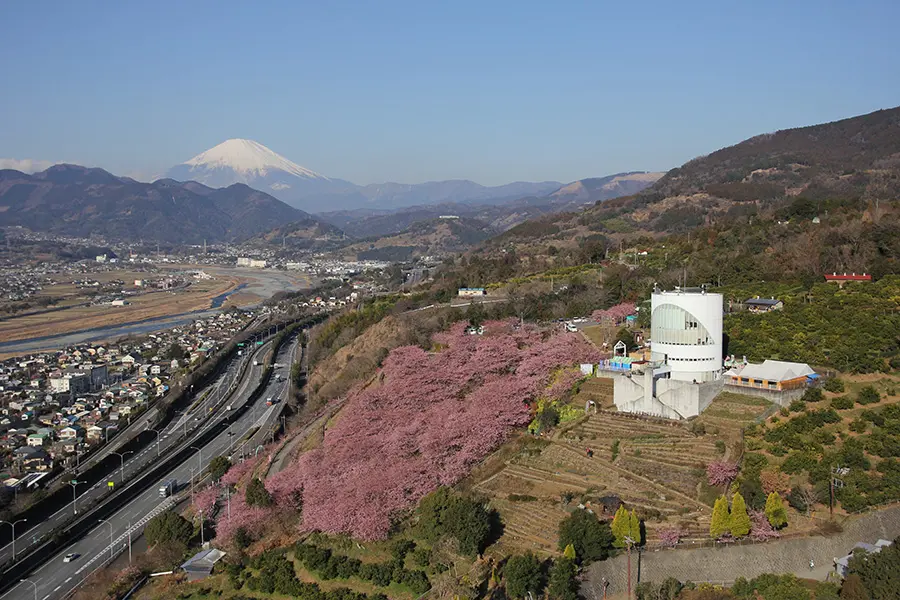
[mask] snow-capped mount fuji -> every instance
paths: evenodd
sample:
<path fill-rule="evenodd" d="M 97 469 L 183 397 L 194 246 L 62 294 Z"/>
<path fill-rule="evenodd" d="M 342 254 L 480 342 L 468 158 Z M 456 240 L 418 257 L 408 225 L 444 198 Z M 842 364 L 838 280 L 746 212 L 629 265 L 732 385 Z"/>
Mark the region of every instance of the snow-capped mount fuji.
<path fill-rule="evenodd" d="M 330 178 L 295 163 L 257 142 L 246 139 L 230 139 L 169 170 L 165 177 L 181 181 L 193 180 L 211 187 L 226 187 L 239 182 L 268 193 L 298 208 L 315 209 L 317 204 L 311 197 L 351 192 L 357 188 L 354 184 L 338 179 Z"/>

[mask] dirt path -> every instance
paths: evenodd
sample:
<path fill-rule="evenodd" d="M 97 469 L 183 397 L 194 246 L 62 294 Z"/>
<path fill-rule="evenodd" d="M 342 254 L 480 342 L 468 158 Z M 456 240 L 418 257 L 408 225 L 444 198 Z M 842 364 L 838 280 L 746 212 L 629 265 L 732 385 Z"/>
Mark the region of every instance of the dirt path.
<path fill-rule="evenodd" d="M 266 476 L 269 477 L 283 470 L 292 459 L 296 449 L 308 436 L 324 426 L 327 422 L 343 405 L 344 399 L 342 398 L 330 405 L 312 421 L 295 434 L 293 438 L 280 449 L 272 461 Z"/>

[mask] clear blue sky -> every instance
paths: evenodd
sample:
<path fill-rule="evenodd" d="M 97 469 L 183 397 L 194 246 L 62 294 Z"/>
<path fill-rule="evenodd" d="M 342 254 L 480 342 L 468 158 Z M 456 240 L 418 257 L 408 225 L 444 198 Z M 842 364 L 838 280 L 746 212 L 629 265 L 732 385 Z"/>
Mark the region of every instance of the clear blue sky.
<path fill-rule="evenodd" d="M 490 185 L 516 180 L 570 180 L 628 170 L 664 170 L 758 133 L 842 118 L 900 104 L 900 1 L 805 0 L 740 2 L 647 0 L 639 2 L 421 1 L 312 2 L 226 1 L 81 2 L 4 2 L 0 24 L 0 158 L 70 161 L 102 166 L 116 173 L 156 174 L 230 137 L 252 138 L 310 169 L 359 183 L 467 178 Z"/>

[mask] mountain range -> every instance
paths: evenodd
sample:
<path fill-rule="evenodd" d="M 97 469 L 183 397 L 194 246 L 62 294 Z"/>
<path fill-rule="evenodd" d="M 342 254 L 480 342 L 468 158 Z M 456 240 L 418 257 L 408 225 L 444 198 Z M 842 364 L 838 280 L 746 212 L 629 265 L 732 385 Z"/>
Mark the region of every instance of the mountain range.
<path fill-rule="evenodd" d="M 568 211 L 577 211 L 585 206 L 620 196 L 633 194 L 646 188 L 662 177 L 664 173 L 652 172 L 628 172 L 597 178 L 584 179 L 553 189 L 551 193 L 540 196 L 517 196 L 513 199 L 496 199 L 488 202 L 472 200 L 465 202 L 446 202 L 438 204 L 425 204 L 397 209 L 380 209 L 366 208 L 318 213 L 318 217 L 342 229 L 351 236 L 360 237 L 376 235 L 389 235 L 403 231 L 413 223 L 437 218 L 443 215 L 452 215 L 480 220 L 494 230 L 501 232 L 525 221 L 545 215 Z"/>
<path fill-rule="evenodd" d="M 31 175 L 13 170 L 0 170 L 0 226 L 23 226 L 30 229 L 81 237 L 96 235 L 111 238 L 189 243 L 238 240 L 269 230 L 286 223 L 308 223 L 314 226 L 319 222 L 308 214 L 290 206 L 271 196 L 240 183 L 217 189 L 193 181 L 182 183 L 168 178 L 145 184 L 126 177 L 118 177 L 101 169 L 62 164 Z"/>
<path fill-rule="evenodd" d="M 349 210 L 363 208 L 393 209 L 409 206 L 463 201 L 494 202 L 550 193 L 562 187 L 562 183 L 553 181 L 537 182 L 518 182 L 492 187 L 484 186 L 468 180 L 454 180 L 427 182 L 419 184 L 385 183 L 359 186 L 345 180 L 328 177 L 296 164 L 255 141 L 243 139 L 230 139 L 168 170 L 165 177 L 181 181 L 193 180 L 211 187 L 220 187 L 241 183 L 266 192 L 297 208 L 313 213 L 329 210 Z"/>

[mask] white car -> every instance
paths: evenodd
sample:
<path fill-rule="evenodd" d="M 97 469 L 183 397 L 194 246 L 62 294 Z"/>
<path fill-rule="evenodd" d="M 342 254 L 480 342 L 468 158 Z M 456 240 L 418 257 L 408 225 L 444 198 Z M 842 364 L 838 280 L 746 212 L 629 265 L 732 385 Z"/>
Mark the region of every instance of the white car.
<path fill-rule="evenodd" d="M 80 556 L 78 553 L 70 553 L 65 555 L 63 562 L 65 563 L 69 563 L 76 559 Z"/>

